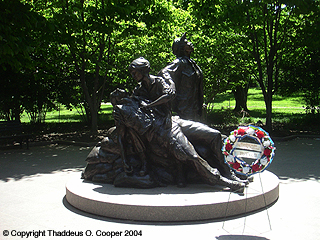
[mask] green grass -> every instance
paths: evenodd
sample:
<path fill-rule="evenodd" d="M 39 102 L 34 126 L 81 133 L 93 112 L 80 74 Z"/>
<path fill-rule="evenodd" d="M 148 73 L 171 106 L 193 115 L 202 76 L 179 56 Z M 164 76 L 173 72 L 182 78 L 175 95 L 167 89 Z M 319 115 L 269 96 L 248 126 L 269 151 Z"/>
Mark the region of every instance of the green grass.
<path fill-rule="evenodd" d="M 273 111 L 274 113 L 278 112 L 283 113 L 304 113 L 302 94 L 295 94 L 294 96 L 288 97 L 284 97 L 276 95 L 273 96 Z M 264 100 L 261 89 L 252 88 L 254 89 L 249 89 L 248 94 L 248 98 L 247 105 L 249 110 L 256 111 L 265 111 L 265 105 Z M 215 100 L 214 98 L 213 109 L 211 105 L 210 107 L 214 110 L 224 108 L 234 108 L 235 104 L 235 100 L 233 95 L 231 91 L 216 95 Z"/>
<path fill-rule="evenodd" d="M 235 104 L 234 96 L 231 91 L 216 95 L 213 103 L 209 105 L 206 123 L 214 127 L 223 128 L 233 127 L 238 125 L 257 124 L 258 122 L 265 124 L 266 113 L 265 109 L 265 105 L 262 93 L 260 89 L 254 88 L 253 89 L 249 89 L 247 105 L 249 110 L 248 114 L 238 113 L 234 113 L 233 111 Z M 315 115 L 306 114 L 303 105 L 303 100 L 302 93 L 288 97 L 284 97 L 276 95 L 273 96 L 273 117 L 272 119 L 274 128 L 278 131 L 290 131 L 294 132 L 309 131 L 314 131 L 315 128 L 320 134 L 319 115 L 313 116 Z M 67 125 L 86 126 L 81 116 L 76 109 L 69 110 L 61 106 L 60 111 L 56 110 L 48 112 L 46 116 L 46 124 L 58 128 L 58 125 L 65 126 Z M 112 105 L 108 104 L 102 104 L 98 122 L 99 127 L 110 126 L 114 124 L 112 114 Z M 23 113 L 22 118 L 22 122 L 29 123 L 30 121 L 27 115 Z"/>
<path fill-rule="evenodd" d="M 209 105 L 207 124 L 218 125 L 222 127 L 228 126 L 232 126 L 253 124 L 257 124 L 257 122 L 261 122 L 265 124 L 266 113 L 264 100 L 261 89 L 253 89 L 249 89 L 247 105 L 249 110 L 248 114 L 242 113 L 234 113 L 233 111 L 235 104 L 234 96 L 231 91 L 217 95 L 214 100 L 213 104 Z M 281 131 L 292 132 L 310 132 L 315 131 L 319 132 L 320 128 L 319 123 L 319 116 L 307 114 L 305 112 L 302 93 L 298 93 L 289 97 L 285 97 L 277 95 L 273 95 L 272 110 L 272 118 L 274 130 L 281 132 Z"/>
<path fill-rule="evenodd" d="M 62 106 L 61 105 L 60 110 L 55 110 L 48 112 L 47 111 L 45 123 L 72 123 L 83 122 L 83 118 L 79 112 L 75 109 L 68 110 L 68 109 Z M 112 117 L 112 105 L 110 104 L 102 104 L 99 116 L 99 121 L 109 121 Z M 29 123 L 31 121 L 26 113 L 23 113 L 21 118 L 21 122 L 25 123 Z"/>
<path fill-rule="evenodd" d="M 273 98 L 273 112 L 275 118 L 281 118 L 287 115 L 298 114 L 304 114 L 303 103 L 301 94 L 297 94 L 290 97 L 283 97 L 275 95 Z M 82 117 L 76 109 L 69 110 L 62 106 L 61 105 L 60 110 L 54 110 L 47 113 L 46 118 L 46 123 L 58 123 L 79 122 L 83 121 Z M 249 89 L 248 96 L 248 100 L 247 104 L 250 111 L 250 116 L 257 118 L 265 118 L 265 105 L 262 93 L 260 89 Z M 221 111 L 221 109 L 227 110 L 228 109 L 233 109 L 235 105 L 234 97 L 231 91 L 216 95 L 213 104 L 210 104 L 209 109 L 213 112 Z M 109 121 L 112 117 L 112 105 L 108 104 L 102 104 L 100 113 L 99 120 L 103 122 L 104 120 Z M 26 113 L 22 115 L 21 121 L 27 124 L 30 120 Z M 240 116 L 235 116 L 238 118 Z"/>

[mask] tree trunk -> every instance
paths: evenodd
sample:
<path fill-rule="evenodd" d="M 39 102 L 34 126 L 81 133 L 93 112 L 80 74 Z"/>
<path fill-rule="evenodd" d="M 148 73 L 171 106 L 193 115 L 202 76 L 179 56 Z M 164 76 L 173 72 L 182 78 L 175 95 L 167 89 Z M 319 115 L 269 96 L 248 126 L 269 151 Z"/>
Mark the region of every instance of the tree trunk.
<path fill-rule="evenodd" d="M 93 108 L 90 109 L 91 117 L 91 131 L 93 134 L 97 134 L 98 130 L 98 110 L 95 103 L 93 104 Z"/>
<path fill-rule="evenodd" d="M 86 83 L 86 75 L 84 70 L 80 70 L 79 72 L 81 84 L 84 94 L 86 102 L 87 102 L 89 111 L 90 113 L 91 132 L 96 135 L 98 127 L 97 126 L 98 114 L 98 110 L 96 102 L 96 94 L 93 93 L 92 96 L 90 95 L 89 90 Z M 87 110 L 86 113 L 88 114 Z"/>
<path fill-rule="evenodd" d="M 266 111 L 266 131 L 270 133 L 272 132 L 272 93 L 268 92 L 266 98 L 265 97 Z"/>
<path fill-rule="evenodd" d="M 245 87 L 241 86 L 237 86 L 236 89 L 232 90 L 233 93 L 235 98 L 236 104 L 236 105 L 233 111 L 235 112 L 239 112 L 243 110 L 247 112 L 249 111 L 247 107 L 247 101 L 248 85 Z"/>

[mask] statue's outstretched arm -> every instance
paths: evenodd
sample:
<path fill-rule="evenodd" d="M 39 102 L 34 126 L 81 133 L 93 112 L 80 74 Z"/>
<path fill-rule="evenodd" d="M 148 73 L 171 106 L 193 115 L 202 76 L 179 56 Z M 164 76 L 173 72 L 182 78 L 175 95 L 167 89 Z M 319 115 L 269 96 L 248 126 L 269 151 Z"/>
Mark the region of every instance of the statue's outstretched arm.
<path fill-rule="evenodd" d="M 154 101 L 148 104 L 144 103 L 146 102 L 140 102 L 142 103 L 142 107 L 152 107 L 166 103 L 172 99 L 171 95 L 169 94 L 164 94 Z"/>

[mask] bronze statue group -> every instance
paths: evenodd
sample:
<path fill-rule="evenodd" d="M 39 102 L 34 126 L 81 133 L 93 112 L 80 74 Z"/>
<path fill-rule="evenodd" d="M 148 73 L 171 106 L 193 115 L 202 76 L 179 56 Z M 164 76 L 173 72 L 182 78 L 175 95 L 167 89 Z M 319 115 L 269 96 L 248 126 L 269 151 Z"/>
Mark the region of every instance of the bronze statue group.
<path fill-rule="evenodd" d="M 129 66 L 129 72 L 138 83 L 131 95 L 123 89 L 117 89 L 111 93 L 111 102 L 113 106 L 113 114 L 116 125 L 108 131 L 108 136 L 94 147 L 86 159 L 87 165 L 82 174 L 82 178 L 95 182 L 109 183 L 119 187 L 149 188 L 174 184 L 180 187 L 184 187 L 189 183 L 203 183 L 228 187 L 234 191 L 242 190 L 248 184 L 248 180 L 241 180 L 226 164 L 221 150 L 222 146 L 222 141 L 220 132 L 199 122 L 202 113 L 203 97 L 203 75 L 201 69 L 190 57 L 194 49 L 192 44 L 186 38 L 185 34 L 180 38 L 175 40 L 172 46 L 173 53 L 178 58 L 161 70 L 157 76 L 150 75 L 150 62 L 142 57 L 134 60 Z"/>

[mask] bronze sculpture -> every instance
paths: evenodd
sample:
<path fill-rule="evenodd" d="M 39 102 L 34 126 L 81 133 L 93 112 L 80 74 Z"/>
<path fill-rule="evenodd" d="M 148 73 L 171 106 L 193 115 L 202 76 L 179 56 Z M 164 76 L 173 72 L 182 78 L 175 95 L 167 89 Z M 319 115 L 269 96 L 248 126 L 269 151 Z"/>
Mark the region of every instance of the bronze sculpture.
<path fill-rule="evenodd" d="M 169 76 L 163 77 L 150 75 L 150 64 L 146 59 L 140 58 L 133 61 L 129 66 L 129 71 L 138 84 L 130 97 L 126 91 L 118 89 L 111 94 L 111 102 L 114 108 L 114 116 L 116 127 L 111 129 L 109 135 L 91 151 L 87 159 L 88 164 L 82 175 L 84 179 L 100 182 L 112 183 L 119 187 L 130 187 L 147 188 L 166 185 L 175 183 L 182 187 L 188 182 L 200 181 L 212 185 L 220 185 L 228 187 L 233 190 L 243 189 L 248 182 L 238 179 L 224 162 L 221 150 L 221 135 L 219 131 L 210 128 L 203 124 L 171 116 L 170 104 L 175 95 L 175 85 Z"/>
<path fill-rule="evenodd" d="M 159 75 L 169 74 L 175 84 L 176 90 L 176 96 L 173 101 L 173 105 L 172 107 L 173 111 L 177 113 L 177 115 L 184 119 L 199 121 L 202 114 L 203 102 L 203 76 L 202 72 L 200 68 L 195 61 L 190 58 L 191 54 L 194 50 L 193 44 L 186 39 L 186 33 L 184 33 L 181 38 L 175 39 L 172 46 L 172 50 L 174 54 L 177 58 L 160 71 Z"/>

